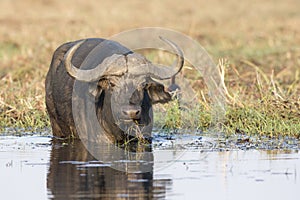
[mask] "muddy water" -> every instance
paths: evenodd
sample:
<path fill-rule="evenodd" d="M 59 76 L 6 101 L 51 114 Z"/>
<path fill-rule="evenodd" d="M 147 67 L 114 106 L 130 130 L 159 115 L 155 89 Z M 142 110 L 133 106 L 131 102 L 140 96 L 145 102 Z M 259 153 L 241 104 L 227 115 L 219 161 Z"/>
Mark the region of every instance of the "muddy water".
<path fill-rule="evenodd" d="M 179 153 L 170 147 L 175 141 L 156 140 L 152 151 L 154 159 L 152 163 L 152 171 L 145 173 L 127 173 L 110 168 L 108 164 L 101 163 L 93 158 L 80 142 L 74 142 L 70 144 L 58 142 L 52 142 L 50 137 L 33 136 L 19 137 L 0 137 L 0 199 L 112 199 L 228 199 L 232 200 L 237 199 L 284 199 L 295 200 L 300 198 L 300 154 L 295 147 L 285 150 L 266 150 L 231 148 L 235 150 L 213 149 L 205 148 L 194 142 L 188 142 L 187 148 Z"/>

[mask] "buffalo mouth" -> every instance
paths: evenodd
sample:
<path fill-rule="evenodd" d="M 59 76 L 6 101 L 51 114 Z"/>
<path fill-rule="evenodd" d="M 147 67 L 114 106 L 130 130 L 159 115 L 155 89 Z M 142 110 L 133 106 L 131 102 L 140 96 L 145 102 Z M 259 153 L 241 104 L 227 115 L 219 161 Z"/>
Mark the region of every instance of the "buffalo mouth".
<path fill-rule="evenodd" d="M 127 125 L 140 126 L 142 127 L 147 125 L 148 124 L 144 123 L 142 119 L 121 119 L 118 121 L 122 124 Z"/>
<path fill-rule="evenodd" d="M 122 129 L 125 133 L 132 135 L 140 135 L 140 134 L 144 135 L 143 132 L 145 129 L 149 124 L 150 123 L 145 123 L 144 120 L 140 119 L 120 119 L 118 123 L 117 124 L 121 130 Z"/>

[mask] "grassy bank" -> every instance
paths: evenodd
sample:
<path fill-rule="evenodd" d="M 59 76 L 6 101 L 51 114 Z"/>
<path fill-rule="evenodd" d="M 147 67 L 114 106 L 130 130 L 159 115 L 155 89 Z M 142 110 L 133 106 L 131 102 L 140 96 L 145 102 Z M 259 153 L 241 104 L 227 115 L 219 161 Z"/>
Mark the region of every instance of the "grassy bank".
<path fill-rule="evenodd" d="M 300 15 L 299 10 L 300 2 L 296 0 L 280 1 L 275 0 L 262 2 L 258 0 L 241 2 L 233 0 L 225 1 L 214 0 L 209 2 L 202 0 L 188 2 L 183 5 L 178 1 L 162 1 L 141 2 L 137 0 L 126 2 L 113 1 L 100 3 L 95 0 L 84 2 L 67 0 L 62 2 L 57 0 L 49 1 L 38 1 L 34 0 L 12 1 L 0 1 L 0 130 L 9 127 L 35 128 L 39 129 L 49 126 L 49 120 L 45 110 L 44 97 L 44 82 L 53 51 L 61 44 L 67 41 L 90 37 L 107 37 L 132 28 L 152 26 L 169 28 L 185 33 L 198 41 L 209 53 L 217 63 L 223 59 L 219 66 L 221 75 L 224 79 L 223 89 L 226 93 L 226 116 L 221 122 L 225 134 L 241 133 L 250 135 L 255 134 L 271 136 L 285 135 L 296 137 L 300 137 L 300 46 Z M 184 99 L 179 104 L 175 102 L 156 108 L 156 126 L 171 129 L 177 128 L 186 129 L 195 128 L 205 131 L 209 127 L 211 118 L 211 104 L 207 89 L 202 77 L 186 64 L 184 72 L 180 74 L 179 81 L 183 79 L 188 82 L 194 95 Z"/>
<path fill-rule="evenodd" d="M 159 109 L 156 114 L 159 119 L 157 125 L 171 132 L 177 129 L 198 130 L 205 132 L 214 127 L 219 127 L 218 130 L 228 135 L 236 133 L 241 134 L 266 136 L 271 137 L 286 136 L 300 138 L 300 111 L 299 86 L 299 80 L 297 79 L 289 85 L 282 84 L 274 80 L 273 73 L 269 77 L 255 66 L 256 79 L 252 80 L 240 80 L 236 82 L 248 81 L 246 85 L 232 88 L 227 88 L 228 82 L 223 84 L 226 97 L 226 108 L 225 117 L 221 119 L 215 124 L 211 124 L 212 118 L 211 112 L 213 108 L 211 102 L 203 96 L 187 103 L 186 99 L 176 100 L 164 107 Z M 220 71 L 224 72 L 230 65 L 220 61 Z M 197 96 L 201 96 L 199 93 L 203 94 L 204 88 L 196 87 L 200 90 Z M 220 72 L 220 76 L 224 76 L 223 80 L 226 80 L 225 75 Z M 247 62 L 247 64 L 255 64 Z"/>

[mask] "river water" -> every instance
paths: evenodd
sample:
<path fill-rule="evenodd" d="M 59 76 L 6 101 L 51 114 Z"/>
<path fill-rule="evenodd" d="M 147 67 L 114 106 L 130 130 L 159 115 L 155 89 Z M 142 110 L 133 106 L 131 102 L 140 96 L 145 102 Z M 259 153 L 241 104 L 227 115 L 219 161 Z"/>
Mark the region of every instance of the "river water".
<path fill-rule="evenodd" d="M 261 150 L 253 148 L 244 148 L 218 149 L 206 148 L 194 142 L 190 143 L 189 147 L 179 153 L 168 146 L 170 141 L 160 140 L 155 141 L 152 152 L 154 160 L 151 164 L 151 170 L 145 173 L 130 173 L 113 169 L 106 164 L 94 159 L 80 142 L 76 141 L 70 143 L 52 142 L 51 137 L 39 136 L 25 136 L 21 137 L 7 136 L 0 136 L 0 199 L 31 199 L 35 200 L 52 199 L 227 199 L 232 200 L 239 199 L 248 200 L 268 199 L 275 200 L 284 199 L 295 200 L 300 198 L 300 154 L 297 147 L 283 150 L 277 149 L 267 149 Z"/>

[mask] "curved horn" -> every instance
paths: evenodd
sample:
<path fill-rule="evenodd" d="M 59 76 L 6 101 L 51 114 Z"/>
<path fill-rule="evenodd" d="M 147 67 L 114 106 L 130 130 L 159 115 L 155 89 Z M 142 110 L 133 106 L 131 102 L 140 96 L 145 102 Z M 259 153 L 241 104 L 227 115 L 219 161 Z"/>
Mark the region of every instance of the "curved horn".
<path fill-rule="evenodd" d="M 161 80 L 169 79 L 176 75 L 182 70 L 184 62 L 184 56 L 182 50 L 173 42 L 167 39 L 160 36 L 159 37 L 159 38 L 170 46 L 172 47 L 172 48 L 175 52 L 177 56 L 177 58 L 176 63 L 175 63 L 170 67 L 168 67 L 164 66 L 160 67 L 153 65 L 149 65 L 149 73 L 151 77 Z M 174 69 L 175 67 L 176 71 L 174 71 Z"/>
<path fill-rule="evenodd" d="M 98 81 L 102 76 L 109 75 L 111 70 L 107 69 L 113 64 L 115 64 L 121 66 L 126 66 L 125 60 L 123 55 L 121 55 L 115 54 L 109 57 L 104 59 L 103 62 L 98 65 L 94 68 L 92 69 L 82 70 L 74 66 L 71 61 L 73 56 L 76 51 L 86 40 L 82 40 L 69 49 L 67 53 L 65 54 L 64 59 L 66 70 L 69 74 L 71 76 L 80 81 L 87 82 L 91 82 Z M 116 74 L 120 74 L 124 73 L 124 70 L 114 70 Z"/>

